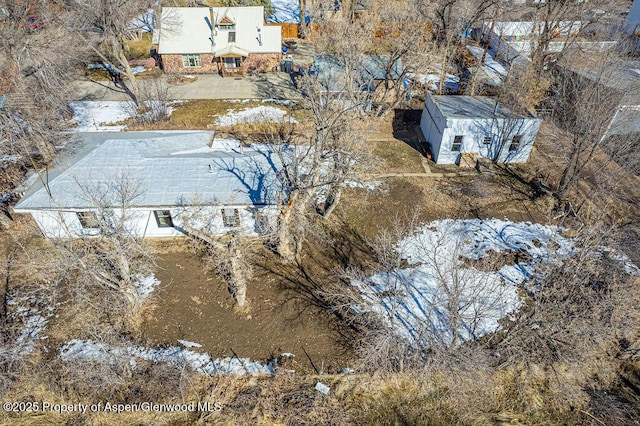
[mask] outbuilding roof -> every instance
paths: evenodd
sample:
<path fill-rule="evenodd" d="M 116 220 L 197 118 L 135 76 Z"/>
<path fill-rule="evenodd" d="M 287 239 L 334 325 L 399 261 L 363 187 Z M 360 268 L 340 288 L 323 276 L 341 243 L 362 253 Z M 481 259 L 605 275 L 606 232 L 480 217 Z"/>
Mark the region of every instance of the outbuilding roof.
<path fill-rule="evenodd" d="M 82 133 L 86 146 L 74 154 L 60 159 L 57 166 L 48 173 L 50 196 L 41 182 L 33 184 L 15 207 L 15 211 L 41 209 L 87 208 L 94 207 L 86 195 L 86 191 L 96 188 L 106 189 L 123 177 L 137 186 L 139 194 L 133 201 L 134 206 L 162 206 L 167 207 L 192 204 L 261 205 L 275 204 L 281 187 L 276 176 L 281 164 L 272 148 L 261 144 L 243 149 L 236 140 L 215 140 L 213 147 L 208 146 L 214 132 L 190 132 L 168 131 L 162 132 Z"/>
<path fill-rule="evenodd" d="M 495 98 L 482 96 L 444 95 L 430 95 L 436 105 L 443 115 L 448 118 L 468 119 L 495 118 L 531 118 L 513 112 L 499 103 Z"/>

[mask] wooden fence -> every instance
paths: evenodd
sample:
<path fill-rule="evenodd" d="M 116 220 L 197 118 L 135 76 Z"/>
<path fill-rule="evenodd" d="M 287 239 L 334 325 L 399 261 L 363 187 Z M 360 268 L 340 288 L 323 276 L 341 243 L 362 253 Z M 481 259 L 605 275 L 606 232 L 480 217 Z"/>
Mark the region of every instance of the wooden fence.
<path fill-rule="evenodd" d="M 298 38 L 299 24 L 295 23 L 274 23 L 272 24 L 267 24 L 270 26 L 279 26 L 281 29 L 281 36 L 283 39 L 292 38 Z"/>

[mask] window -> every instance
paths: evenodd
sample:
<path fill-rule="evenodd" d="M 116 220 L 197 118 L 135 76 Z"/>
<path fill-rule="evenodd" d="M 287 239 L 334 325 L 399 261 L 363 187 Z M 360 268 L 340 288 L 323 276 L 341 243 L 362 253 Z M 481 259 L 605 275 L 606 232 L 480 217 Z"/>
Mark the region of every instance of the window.
<path fill-rule="evenodd" d="M 97 216 L 94 212 L 87 211 L 85 212 L 78 212 L 76 213 L 81 225 L 85 229 L 94 229 L 99 228 L 99 224 Z"/>
<path fill-rule="evenodd" d="M 485 136 L 483 139 L 483 144 L 486 145 L 490 145 L 492 142 L 492 137 L 490 136 Z"/>
<path fill-rule="evenodd" d="M 518 150 L 521 142 L 522 136 L 523 135 L 516 135 L 512 138 L 508 151 L 510 152 L 514 152 Z"/>
<path fill-rule="evenodd" d="M 201 66 L 200 54 L 185 54 L 187 55 L 182 55 L 183 66 L 188 68 L 199 67 Z"/>
<path fill-rule="evenodd" d="M 238 209 L 222 209 L 223 223 L 225 227 L 238 227 L 240 224 L 239 212 Z"/>
<path fill-rule="evenodd" d="M 237 68 L 241 67 L 241 58 L 235 57 L 225 57 L 224 60 L 224 64 L 225 68 Z"/>
<path fill-rule="evenodd" d="M 220 24 L 219 27 L 222 30 L 235 30 L 235 24 Z"/>
<path fill-rule="evenodd" d="M 157 210 L 153 212 L 157 223 L 158 228 L 165 228 L 172 227 L 174 226 L 172 221 L 171 212 L 168 210 Z"/>
<path fill-rule="evenodd" d="M 228 33 L 228 42 L 231 43 L 235 42 L 236 40 L 236 32 L 234 31 L 232 31 Z"/>
<path fill-rule="evenodd" d="M 462 135 L 456 135 L 454 138 L 453 145 L 452 143 L 451 151 L 456 152 L 460 152 L 461 150 L 462 145 L 463 137 Z"/>
<path fill-rule="evenodd" d="M 263 235 L 269 233 L 270 229 L 270 223 L 268 215 L 262 211 L 256 209 L 255 216 L 255 230 L 258 234 Z"/>

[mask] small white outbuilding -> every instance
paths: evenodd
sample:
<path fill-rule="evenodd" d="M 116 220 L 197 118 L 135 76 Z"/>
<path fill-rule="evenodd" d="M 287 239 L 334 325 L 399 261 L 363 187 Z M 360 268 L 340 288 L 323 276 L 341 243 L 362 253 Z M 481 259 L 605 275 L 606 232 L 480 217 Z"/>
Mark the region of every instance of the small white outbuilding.
<path fill-rule="evenodd" d="M 504 107 L 491 97 L 446 95 L 427 95 L 422 114 L 420 125 L 423 134 L 430 147 L 434 161 L 438 164 L 459 164 L 461 153 L 476 153 L 479 158 L 487 158 L 493 161 L 519 163 L 527 161 L 541 122 L 534 114 L 524 115 L 518 114 Z"/>

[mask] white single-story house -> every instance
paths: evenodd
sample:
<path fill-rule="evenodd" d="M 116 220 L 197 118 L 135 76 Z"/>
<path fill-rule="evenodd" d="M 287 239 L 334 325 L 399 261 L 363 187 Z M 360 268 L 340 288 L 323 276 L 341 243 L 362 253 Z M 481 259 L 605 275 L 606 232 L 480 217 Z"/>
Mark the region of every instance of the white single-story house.
<path fill-rule="evenodd" d="M 490 97 L 474 96 L 440 95 L 442 96 L 427 95 L 422 114 L 420 125 L 423 134 L 430 147 L 434 161 L 438 164 L 459 164 L 461 153 L 477 153 L 479 158 L 486 158 L 500 162 L 526 162 L 528 158 L 542 120 L 533 115 L 520 115 L 509 110 Z"/>
<path fill-rule="evenodd" d="M 16 213 L 30 213 L 46 237 L 63 238 L 100 235 L 105 225 L 103 219 L 124 218 L 124 228 L 133 235 L 140 237 L 170 237 L 183 235 L 187 227 L 204 231 L 213 236 L 233 232 L 255 235 L 266 233 L 275 223 L 279 210 L 276 205 L 282 194 L 277 175 L 280 165 L 277 155 L 266 146 L 242 148 L 237 141 L 214 139 L 214 132 L 161 131 L 156 132 L 83 133 L 84 145 L 61 157 L 55 166 L 29 187 L 14 209 Z"/>
<path fill-rule="evenodd" d="M 161 58 L 163 69 L 171 73 L 206 73 L 219 72 L 225 75 L 243 75 L 249 71 L 269 71 L 278 65 L 282 57 L 281 30 L 279 26 L 266 26 L 263 6 L 250 7 L 166 7 L 162 9 L 160 28 L 154 34 L 154 40 L 158 46 L 157 51 Z"/>

